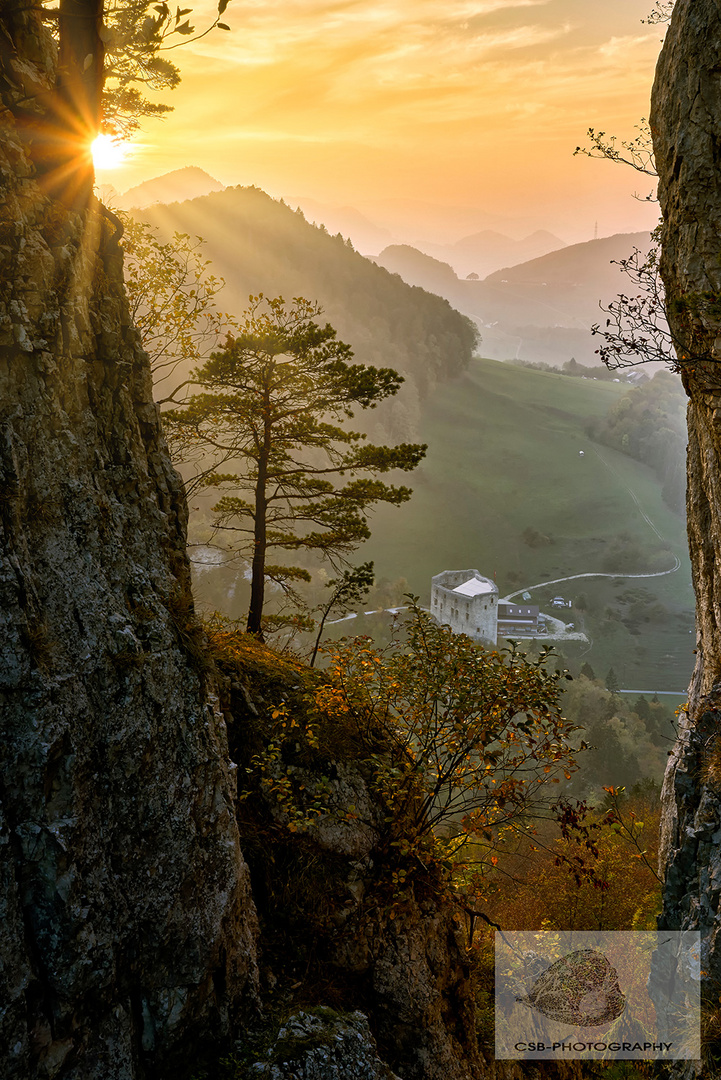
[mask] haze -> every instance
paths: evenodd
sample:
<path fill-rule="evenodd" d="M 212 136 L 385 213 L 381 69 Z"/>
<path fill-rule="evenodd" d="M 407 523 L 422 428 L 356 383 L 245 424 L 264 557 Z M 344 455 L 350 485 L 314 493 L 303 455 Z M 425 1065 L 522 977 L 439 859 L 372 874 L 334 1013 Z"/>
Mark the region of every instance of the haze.
<path fill-rule="evenodd" d="M 657 207 L 633 200 L 633 192 L 648 195 L 654 180 L 626 169 L 572 155 L 590 125 L 628 139 L 640 117 L 648 115 L 649 92 L 663 28 L 644 24 L 652 0 L 607 0 L 602 6 L 582 0 L 291 0 L 274 4 L 233 0 L 224 17 L 233 30 L 216 32 L 171 54 L 182 71 L 182 84 L 168 99 L 176 109 L 165 122 L 149 122 L 124 167 L 98 175 L 122 190 L 183 165 L 200 165 L 224 184 L 257 185 L 276 197 L 315 199 L 330 206 L 354 206 L 377 222 L 442 243 L 489 225 L 519 236 L 530 228 L 548 228 L 570 243 L 612 233 L 653 227 Z M 216 4 L 196 3 L 192 20 L 199 29 L 210 21 Z"/>

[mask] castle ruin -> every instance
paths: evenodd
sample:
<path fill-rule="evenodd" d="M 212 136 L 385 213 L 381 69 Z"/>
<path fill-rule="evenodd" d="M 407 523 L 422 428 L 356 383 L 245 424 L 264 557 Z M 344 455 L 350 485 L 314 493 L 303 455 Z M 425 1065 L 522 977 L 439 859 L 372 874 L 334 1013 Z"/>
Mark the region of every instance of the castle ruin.
<path fill-rule="evenodd" d="M 457 571 L 444 571 L 432 577 L 431 604 L 431 613 L 438 623 L 449 625 L 455 633 L 463 633 L 474 640 L 495 646 L 497 635 L 498 606 L 498 588 L 492 580 L 483 576 L 475 568 Z"/>

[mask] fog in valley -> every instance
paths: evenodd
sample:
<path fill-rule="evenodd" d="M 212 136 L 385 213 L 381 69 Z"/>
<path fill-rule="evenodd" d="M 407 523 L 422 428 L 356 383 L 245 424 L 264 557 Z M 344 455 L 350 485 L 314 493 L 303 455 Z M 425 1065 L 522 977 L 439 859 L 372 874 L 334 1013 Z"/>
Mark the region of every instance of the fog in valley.
<path fill-rule="evenodd" d="M 662 362 L 605 367 L 600 355 L 608 305 L 641 286 L 620 264 L 634 255 L 641 265 L 652 246 L 651 233 L 643 230 L 569 243 L 526 220 L 507 221 L 508 233 L 485 227 L 456 238 L 460 222 L 446 223 L 448 243 L 426 241 L 404 242 L 408 223 L 389 224 L 388 211 L 377 219 L 350 207 L 338 210 L 307 199 L 274 199 L 256 187 L 225 187 L 197 166 L 155 178 L 121 195 L 106 187 L 107 202 L 145 222 L 164 243 L 178 233 L 204 239 L 199 251 L 211 272 L 225 282 L 215 301 L 220 310 L 241 314 L 252 295 L 312 298 L 360 363 L 394 367 L 406 380 L 397 396 L 357 419 L 374 442 L 427 441 L 428 455 L 412 476 L 413 498 L 403 507 L 379 506 L 370 518 L 372 537 L 357 551 L 355 562 L 373 559 L 376 582 L 363 601 L 329 614 L 324 635 L 370 634 L 378 643 L 389 640 L 412 593 L 428 608 L 432 577 L 444 570 L 474 568 L 497 584 L 499 598 L 533 608 L 533 625 L 499 628 L 498 648 L 515 639 L 532 654 L 547 643 L 578 680 L 568 706 L 586 715 L 596 748 L 586 762 L 583 790 L 614 782 L 659 781 L 693 663 L 693 599 L 684 528 L 685 404 L 680 384 Z M 191 552 L 197 596 L 202 609 L 242 621 L 249 603 L 249 553 L 235 551 L 231 536 L 213 528 L 219 490 L 194 488 L 191 500 Z M 296 556 L 312 578 L 297 591 L 308 611 L 320 605 L 333 571 L 321 558 Z M 277 641 L 300 651 L 309 649 L 316 634 L 285 629 Z M 294 602 L 269 582 L 267 612 L 288 613 Z M 169 382 L 189 379 L 192 362 L 181 359 Z M 590 721 L 589 693 L 599 695 L 598 720 Z M 205 463 L 183 464 L 179 466 L 188 479 Z M 625 775 L 613 777 L 622 750 Z M 221 338 L 203 341 L 200 356 Z M 468 229 L 485 222 L 469 214 Z"/>

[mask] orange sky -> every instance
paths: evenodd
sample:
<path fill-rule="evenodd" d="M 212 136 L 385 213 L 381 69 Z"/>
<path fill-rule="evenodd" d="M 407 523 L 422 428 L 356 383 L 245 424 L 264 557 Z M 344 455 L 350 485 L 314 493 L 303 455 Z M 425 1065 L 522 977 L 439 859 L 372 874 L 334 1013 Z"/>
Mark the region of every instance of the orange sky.
<path fill-rule="evenodd" d="M 662 28 L 642 24 L 653 0 L 316 0 L 232 0 L 224 17 L 232 28 L 170 53 L 182 70 L 182 85 L 167 98 L 176 111 L 164 122 L 148 121 L 129 163 L 98 178 L 121 189 L 187 164 L 199 165 L 225 184 L 256 184 L 275 196 L 313 198 L 332 205 L 353 205 L 374 218 L 395 213 L 389 200 L 414 200 L 402 212 L 419 231 L 434 224 L 452 240 L 465 232 L 445 208 L 477 208 L 502 217 L 530 219 L 569 241 L 591 238 L 597 220 L 599 235 L 647 227 L 655 221 L 655 209 L 632 200 L 634 190 L 647 195 L 654 182 L 627 169 L 571 156 L 590 125 L 630 138 L 640 116 L 647 116 L 650 86 Z M 215 4 L 196 3 L 193 20 L 200 28 Z"/>

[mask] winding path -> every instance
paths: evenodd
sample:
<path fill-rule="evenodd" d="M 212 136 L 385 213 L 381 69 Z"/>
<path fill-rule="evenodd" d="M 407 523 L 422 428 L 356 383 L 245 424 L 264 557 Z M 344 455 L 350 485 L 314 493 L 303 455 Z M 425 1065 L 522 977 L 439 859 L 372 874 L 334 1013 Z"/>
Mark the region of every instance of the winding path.
<path fill-rule="evenodd" d="M 622 578 L 627 579 L 650 578 L 668 575 L 677 571 L 681 565 L 679 558 L 674 556 L 674 566 L 668 570 L 651 573 L 639 574 L 617 573 L 587 573 L 568 576 L 525 587 L 517 590 L 506 595 L 502 600 L 507 602 L 522 594 L 545 586 L 558 584 L 570 580 L 574 580 L 582 578 Z M 666 542 L 665 538 L 659 531 L 653 522 L 643 509 L 635 493 L 625 482 L 618 471 L 611 465 L 595 447 L 590 448 L 613 475 L 630 496 L 642 518 L 661 541 Z"/>
<path fill-rule="evenodd" d="M 680 567 L 681 563 L 677 556 L 674 556 L 675 565 L 670 569 L 658 572 L 638 574 L 620 573 L 583 573 L 555 579 L 524 587 L 501 598 L 502 602 L 508 602 L 513 598 L 525 592 L 571 580 L 586 578 L 622 578 L 626 579 L 651 578 L 668 575 L 677 571 Z"/>
<path fill-rule="evenodd" d="M 637 574 L 597 572 L 575 574 L 523 587 L 500 598 L 500 602 L 509 602 L 524 593 L 569 581 L 587 578 L 603 578 L 646 579 L 669 575 L 678 571 L 681 565 L 679 558 L 674 555 L 674 566 L 664 571 Z M 643 509 L 635 493 L 625 482 L 618 471 L 611 465 L 595 447 L 590 448 L 615 477 L 631 498 L 641 516 L 660 540 L 666 542 L 664 537 Z M 388 609 L 381 609 L 371 612 L 364 612 L 365 615 L 377 614 L 385 611 L 395 614 L 407 609 L 404 606 Z M 328 622 L 326 625 L 333 625 L 356 618 L 358 613 L 352 613 Z M 569 634 L 568 637 L 581 637 L 588 640 L 583 634 Z"/>

